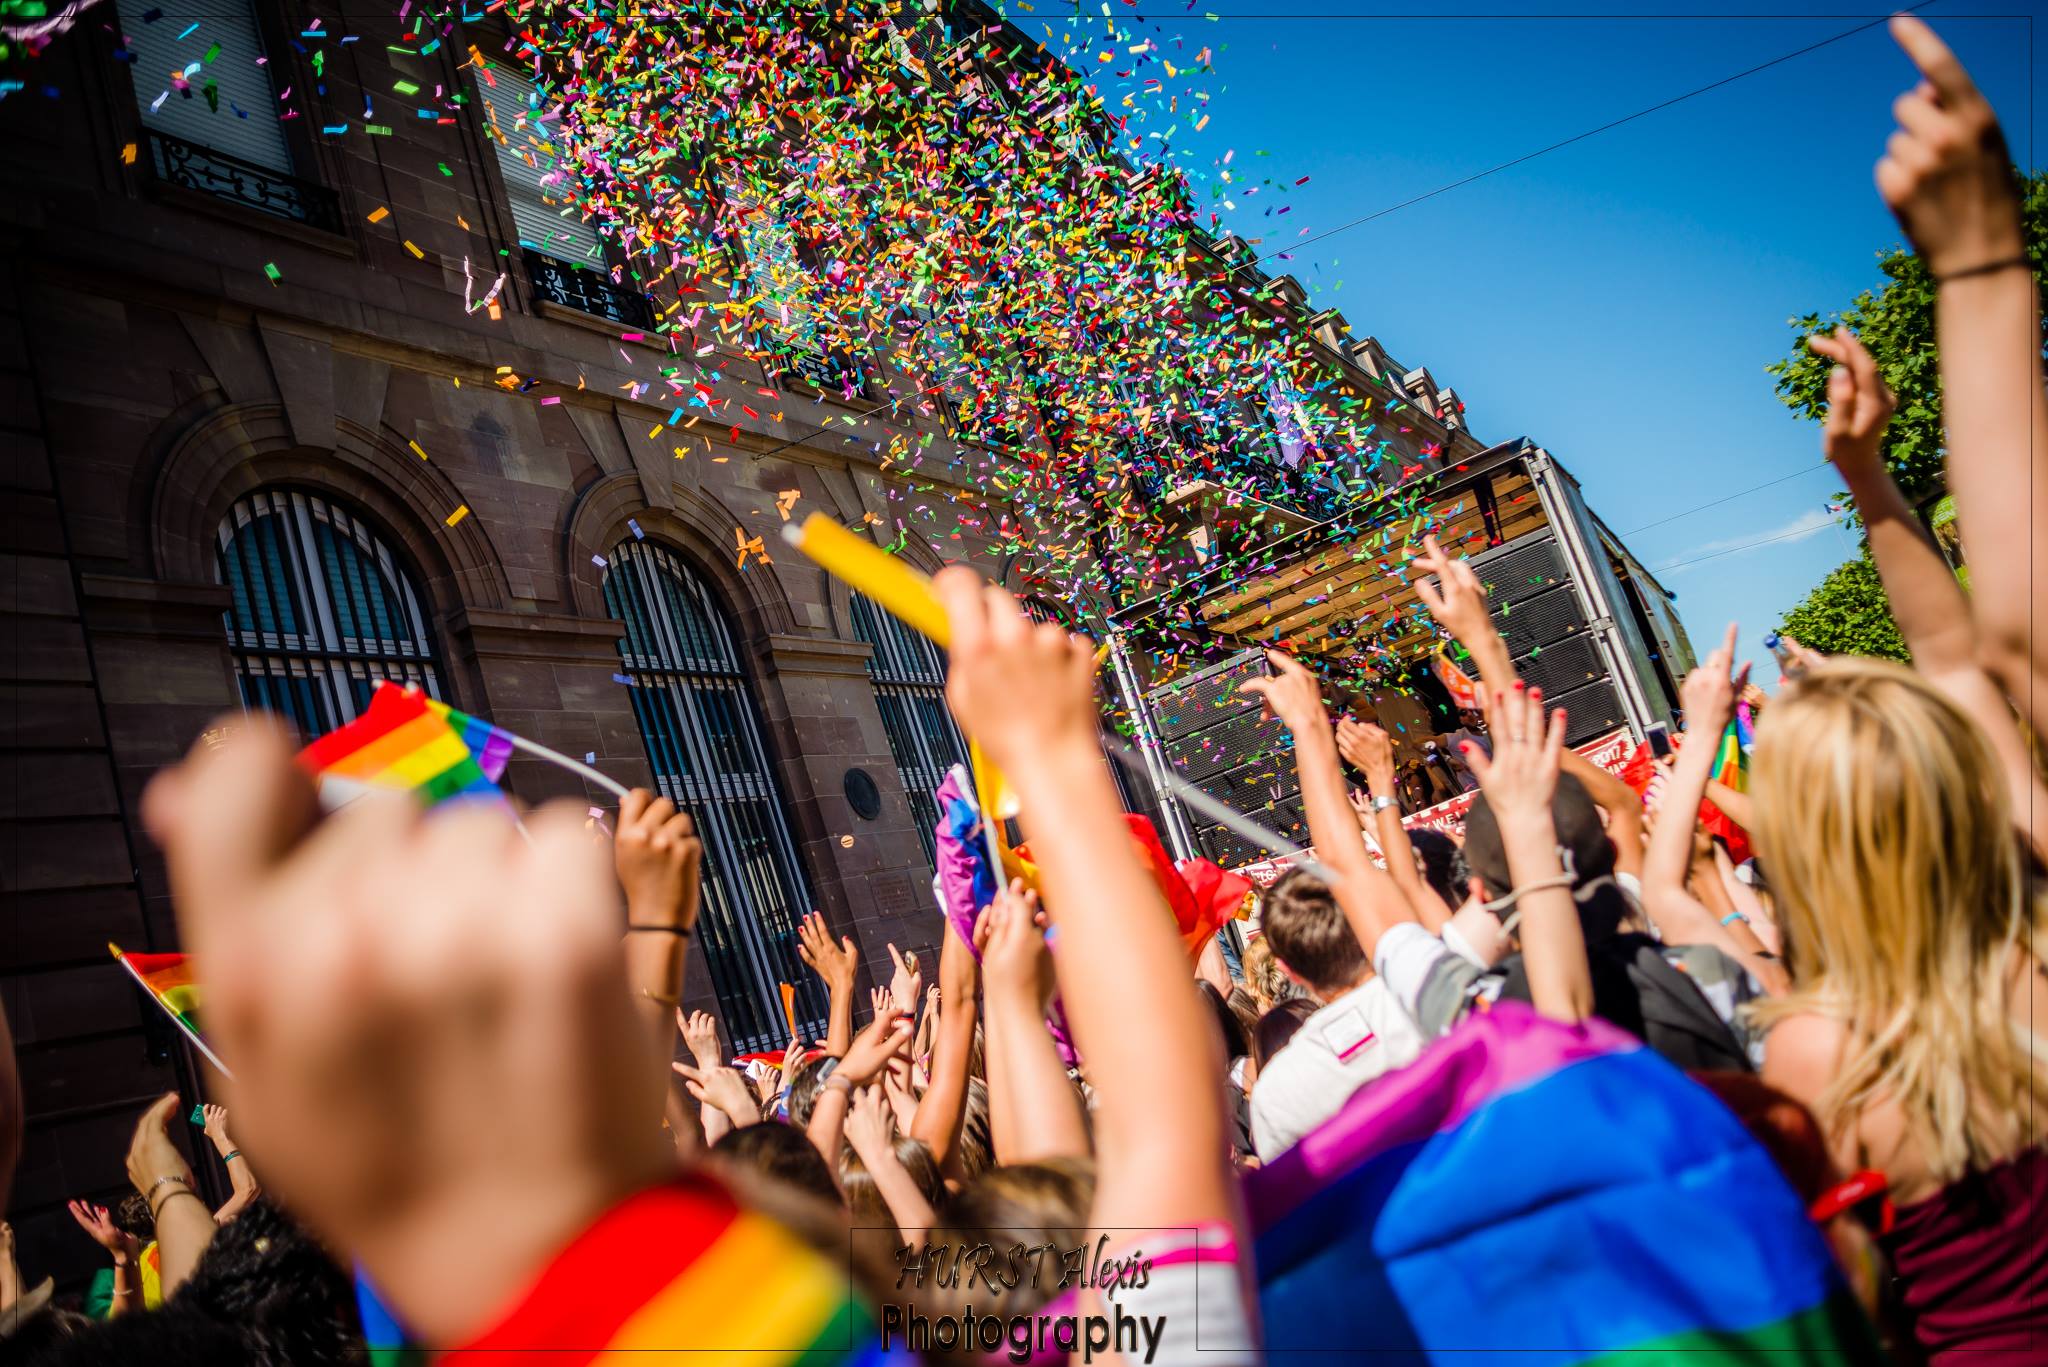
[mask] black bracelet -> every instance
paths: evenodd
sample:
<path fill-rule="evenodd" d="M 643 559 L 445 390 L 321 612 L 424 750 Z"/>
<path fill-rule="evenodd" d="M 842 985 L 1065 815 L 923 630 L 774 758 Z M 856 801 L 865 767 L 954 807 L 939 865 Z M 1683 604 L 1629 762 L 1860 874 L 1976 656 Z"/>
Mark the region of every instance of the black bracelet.
<path fill-rule="evenodd" d="M 1935 284 L 1940 285 L 1968 278 L 2001 272 L 2016 267 L 2031 269 L 2031 261 L 2024 254 L 1957 270 L 1944 275 L 1931 275 Z"/>
<path fill-rule="evenodd" d="M 683 939 L 689 939 L 692 933 L 689 927 L 638 924 L 629 922 L 627 929 L 630 933 L 634 931 L 671 934 Z"/>

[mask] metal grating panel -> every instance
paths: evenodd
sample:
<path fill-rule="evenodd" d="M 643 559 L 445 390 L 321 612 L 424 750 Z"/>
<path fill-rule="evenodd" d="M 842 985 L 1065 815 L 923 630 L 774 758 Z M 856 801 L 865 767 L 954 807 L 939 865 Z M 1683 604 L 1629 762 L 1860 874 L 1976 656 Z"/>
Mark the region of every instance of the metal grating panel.
<path fill-rule="evenodd" d="M 1569 714 L 1565 739 L 1567 744 L 1575 745 L 1602 735 L 1628 723 L 1627 715 L 1612 679 L 1603 679 L 1546 701 L 1549 705 L 1566 707 Z"/>
<path fill-rule="evenodd" d="M 1267 716 L 1255 705 L 1223 722 L 1165 743 L 1165 755 L 1185 779 L 1196 782 L 1257 756 L 1273 753 L 1287 741 L 1288 729 L 1280 720 Z"/>
<path fill-rule="evenodd" d="M 1511 655 L 1519 659 L 1539 647 L 1546 649 L 1585 630 L 1587 623 L 1571 585 L 1564 584 L 1494 614 L 1494 621 Z"/>
<path fill-rule="evenodd" d="M 1256 712 L 1259 703 L 1236 692 L 1239 682 L 1263 674 L 1265 667 L 1263 650 L 1251 650 L 1162 688 L 1154 689 L 1145 696 L 1163 741 L 1169 741 L 1226 721 L 1248 709 Z"/>
<path fill-rule="evenodd" d="M 851 614 L 856 637 L 872 646 L 868 667 L 895 762 L 928 862 L 936 859 L 935 830 L 940 816 L 934 794 L 952 765 L 966 763 L 966 747 L 944 701 L 945 656 L 935 644 L 856 591 L 851 597 Z"/>
<path fill-rule="evenodd" d="M 1567 581 L 1569 576 L 1561 551 L 1552 536 L 1526 537 L 1472 558 L 1472 565 L 1487 590 L 1490 609 L 1497 612 L 1505 604 L 1516 604 L 1550 590 Z"/>
<path fill-rule="evenodd" d="M 1528 686 L 1542 689 L 1547 696 L 1555 697 L 1609 676 L 1591 633 L 1581 633 L 1515 662 L 1516 673 Z"/>

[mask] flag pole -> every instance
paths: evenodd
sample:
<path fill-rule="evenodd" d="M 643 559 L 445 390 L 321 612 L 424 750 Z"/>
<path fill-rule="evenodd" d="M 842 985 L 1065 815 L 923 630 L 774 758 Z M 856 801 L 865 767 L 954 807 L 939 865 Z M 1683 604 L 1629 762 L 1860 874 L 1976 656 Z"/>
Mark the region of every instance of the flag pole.
<path fill-rule="evenodd" d="M 1215 799 L 1180 777 L 1169 763 L 1162 779 L 1182 800 L 1241 837 L 1274 852 L 1272 857 L 1297 860 L 1301 867 L 1328 882 L 1332 876 L 1330 870 L 1314 858 L 1310 851 L 1286 841 Z M 1147 777 L 1142 758 L 1120 741 L 1105 737 L 1105 752 L 1131 772 L 1141 777 Z"/>
<path fill-rule="evenodd" d="M 577 774 L 621 799 L 628 797 L 628 789 L 596 769 L 550 748 L 500 728 L 501 733 L 507 737 L 514 747 Z"/>
<path fill-rule="evenodd" d="M 109 942 L 108 948 L 137 985 L 165 1014 L 181 1032 L 222 1075 L 232 1081 L 233 1074 L 197 1033 L 158 996 L 136 970 L 116 944 Z"/>

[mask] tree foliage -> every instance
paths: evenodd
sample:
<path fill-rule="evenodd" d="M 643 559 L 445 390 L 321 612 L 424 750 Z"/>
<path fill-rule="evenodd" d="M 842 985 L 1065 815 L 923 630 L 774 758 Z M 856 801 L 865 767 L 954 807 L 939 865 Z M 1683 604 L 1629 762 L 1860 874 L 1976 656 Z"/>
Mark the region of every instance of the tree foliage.
<path fill-rule="evenodd" d="M 1878 258 L 1886 283 L 1875 291 L 1865 289 L 1846 310 L 1825 317 L 1815 312 L 1789 321 L 1796 338 L 1788 356 L 1768 366 L 1781 400 L 1802 417 L 1818 421 L 1825 417 L 1827 379 L 1832 363 L 1806 349 L 1804 338 L 1840 323 L 1859 334 L 1900 403 L 1883 445 L 1887 464 L 1908 501 L 1917 503 L 1941 486 L 1944 445 L 1940 386 L 1935 348 L 1934 285 L 1920 259 L 1902 247 L 1893 247 Z M 2023 232 L 2045 311 L 2048 315 L 2048 170 L 2023 178 Z M 2048 327 L 2043 330 L 2043 354 L 2048 358 Z"/>
<path fill-rule="evenodd" d="M 1909 662 L 1909 653 L 1895 622 L 1877 570 L 1866 549 L 1863 555 L 1836 568 L 1784 617 L 1777 630 L 1825 654 L 1849 654 Z"/>

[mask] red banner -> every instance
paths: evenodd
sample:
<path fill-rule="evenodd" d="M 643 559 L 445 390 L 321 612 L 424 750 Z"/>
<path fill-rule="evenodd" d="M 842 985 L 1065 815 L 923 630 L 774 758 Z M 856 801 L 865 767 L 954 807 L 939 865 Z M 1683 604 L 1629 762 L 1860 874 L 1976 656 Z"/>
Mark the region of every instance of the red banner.
<path fill-rule="evenodd" d="M 1463 819 L 1477 795 L 1476 791 L 1464 793 L 1404 818 L 1402 825 L 1409 830 L 1434 830 L 1456 838 L 1462 833 Z M 1636 741 L 1627 729 L 1619 729 L 1601 738 L 1572 748 L 1591 762 L 1616 774 L 1622 772 L 1635 748 Z M 1295 861 L 1291 858 L 1262 861 L 1240 867 L 1233 871 L 1262 888 L 1270 885 Z M 1368 837 L 1367 846 L 1377 862 L 1380 858 L 1377 843 Z"/>

